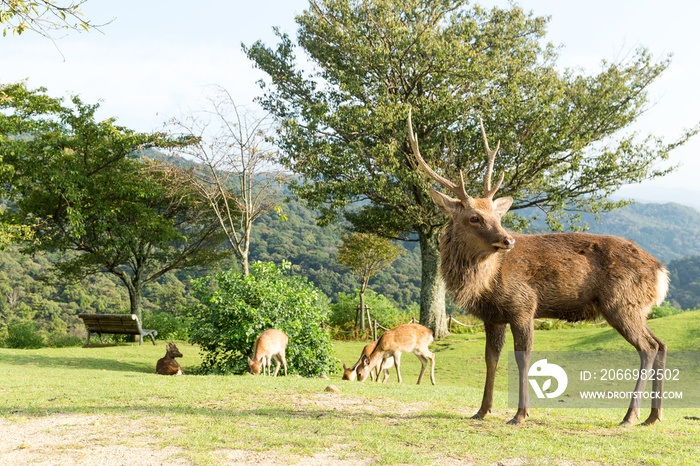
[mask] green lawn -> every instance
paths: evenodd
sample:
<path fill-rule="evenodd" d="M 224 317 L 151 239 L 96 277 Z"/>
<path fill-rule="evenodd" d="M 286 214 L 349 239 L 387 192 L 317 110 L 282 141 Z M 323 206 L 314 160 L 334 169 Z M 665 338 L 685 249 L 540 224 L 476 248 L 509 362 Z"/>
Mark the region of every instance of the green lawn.
<path fill-rule="evenodd" d="M 47 429 L 49 433 L 93 439 L 103 446 L 112 444 L 172 452 L 168 459 L 179 464 L 216 464 L 247 461 L 328 463 L 477 464 L 562 464 L 688 464 L 696 461 L 700 446 L 700 409 L 666 409 L 662 424 L 650 427 L 618 428 L 625 409 L 536 409 L 524 425 L 515 427 L 504 424 L 515 412 L 506 406 L 507 356 L 502 357 L 496 388 L 495 410 L 490 418 L 480 421 L 470 419 L 480 404 L 485 373 L 483 334 L 455 335 L 435 343 L 437 385 L 415 385 L 420 365 L 410 353 L 402 358 L 403 385 L 396 384 L 396 373 L 392 372 L 388 384 L 342 382 L 337 374 L 329 380 L 292 377 L 214 376 L 165 377 L 155 374 L 155 361 L 164 355 L 164 344 L 81 348 L 24 350 L 0 349 L 0 422 L 18 427 L 43 418 L 73 416 L 95 432 L 93 436 L 75 433 L 76 427 Z M 626 350 L 631 348 L 613 329 L 594 327 L 535 332 L 535 350 Z M 700 311 L 649 321 L 650 328 L 674 350 L 700 350 Z M 336 357 L 347 364 L 356 362 L 364 342 L 335 342 Z M 197 348 L 178 342 L 183 357 L 180 361 L 186 373 L 200 363 Z M 63 446 L 54 454 L 64 455 L 87 448 L 82 439 Z M 340 393 L 325 392 L 329 383 L 338 386 Z M 33 448 L 29 440 L 16 448 Z M 648 406 L 643 406 L 643 417 L 648 413 Z M 509 339 L 505 350 L 513 348 Z"/>

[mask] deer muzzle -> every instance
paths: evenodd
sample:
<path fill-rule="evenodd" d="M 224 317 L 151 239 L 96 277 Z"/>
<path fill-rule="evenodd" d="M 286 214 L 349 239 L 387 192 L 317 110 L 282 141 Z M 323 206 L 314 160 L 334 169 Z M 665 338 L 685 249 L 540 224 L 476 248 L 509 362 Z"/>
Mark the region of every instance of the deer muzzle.
<path fill-rule="evenodd" d="M 496 248 L 498 252 L 502 253 L 506 253 L 513 249 L 515 244 L 515 239 L 510 236 L 506 236 L 499 241 L 491 244 Z"/>

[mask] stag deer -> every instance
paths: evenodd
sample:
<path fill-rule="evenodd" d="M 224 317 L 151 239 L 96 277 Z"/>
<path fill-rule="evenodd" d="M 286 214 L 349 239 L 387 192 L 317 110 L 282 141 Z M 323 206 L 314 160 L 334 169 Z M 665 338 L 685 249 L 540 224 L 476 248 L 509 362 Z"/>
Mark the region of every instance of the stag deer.
<path fill-rule="evenodd" d="M 166 345 L 166 352 L 165 356 L 157 361 L 156 368 L 156 373 L 163 375 L 184 375 L 179 363 L 174 359 L 183 356 L 174 343 L 171 342 Z"/>
<path fill-rule="evenodd" d="M 352 367 L 347 367 L 343 362 L 343 374 L 342 379 L 351 381 L 356 379 L 357 375 L 357 368 L 365 356 L 369 357 L 376 346 L 378 340 L 375 341 L 366 345 L 363 349 L 360 358 Z M 383 368 L 383 376 L 382 383 L 385 383 L 389 377 L 389 370 L 394 364 L 394 357 L 389 357 L 384 361 Z M 372 372 L 371 370 L 369 376 L 371 380 L 375 380 L 375 377 L 379 377 L 378 366 Z"/>
<path fill-rule="evenodd" d="M 418 358 L 422 365 L 417 384 L 420 384 L 427 365 L 427 360 L 431 359 L 431 383 L 435 385 L 434 369 L 435 365 L 435 355 L 427 348 L 433 341 L 433 335 L 431 330 L 419 324 L 404 324 L 382 334 L 376 342 L 375 348 L 368 356 L 363 354 L 356 368 L 358 381 L 363 382 L 374 368 L 378 366 L 378 374 L 381 374 L 389 359 L 393 357 L 399 383 L 402 382 L 400 369 L 401 353 L 406 352 L 413 352 Z"/>
<path fill-rule="evenodd" d="M 501 226 L 501 218 L 509 209 L 513 201 L 511 197 L 492 198 L 502 183 L 504 174 L 493 188 L 491 178 L 495 156 L 500 146 L 490 150 L 483 123 L 481 129 L 487 155 L 487 169 L 484 180 L 484 198 L 472 198 L 466 192 L 463 175 L 460 170 L 461 185 L 457 185 L 439 175 L 428 166 L 420 154 L 409 111 L 408 123 L 409 139 L 415 158 L 426 174 L 456 195 L 458 200 L 430 189 L 432 201 L 449 217 L 440 245 L 441 271 L 447 287 L 458 304 L 483 321 L 486 334 L 485 358 L 487 369 L 485 388 L 481 406 L 474 418 L 485 418 L 492 409 L 494 382 L 498 360 L 505 340 L 506 324 L 511 326 L 519 374 L 519 405 L 511 424 L 521 424 L 529 414 L 528 383 L 528 370 L 533 341 L 534 318 L 554 318 L 569 321 L 591 320 L 601 316 L 639 351 L 641 369 L 665 369 L 667 346 L 652 333 L 646 324 L 646 319 L 653 305 L 661 304 L 668 290 L 668 272 L 660 262 L 628 240 L 617 237 L 577 233 L 541 234 L 534 235 L 509 233 Z M 640 415 L 639 398 L 632 401 L 620 425 L 632 425 Z M 650 414 L 643 424 L 654 424 L 662 418 L 661 398 L 653 401 Z M 641 370 L 635 388 L 638 396 L 644 390 L 646 382 Z M 653 391 L 663 393 L 663 379 L 654 379 Z"/>
<path fill-rule="evenodd" d="M 276 361 L 276 367 L 273 376 L 276 377 L 281 365 L 283 366 L 285 377 L 287 374 L 287 366 L 285 354 L 288 338 L 286 334 L 279 330 L 273 329 L 268 329 L 261 333 L 255 342 L 253 359 L 248 358 L 249 366 L 253 375 L 259 375 L 262 366 L 263 374 L 270 375 L 271 364 L 273 359 Z"/>

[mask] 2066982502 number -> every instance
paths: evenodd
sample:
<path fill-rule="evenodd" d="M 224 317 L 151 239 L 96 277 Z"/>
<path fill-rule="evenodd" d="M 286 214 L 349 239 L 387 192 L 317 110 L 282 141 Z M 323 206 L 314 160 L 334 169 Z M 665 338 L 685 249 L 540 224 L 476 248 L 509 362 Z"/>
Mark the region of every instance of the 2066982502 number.
<path fill-rule="evenodd" d="M 652 369 L 642 369 L 641 371 L 638 369 L 604 369 L 600 370 L 601 376 L 600 380 L 606 381 L 627 380 L 637 380 L 641 374 L 641 378 L 648 380 L 679 380 L 680 373 L 679 369 L 660 369 L 656 370 Z"/>

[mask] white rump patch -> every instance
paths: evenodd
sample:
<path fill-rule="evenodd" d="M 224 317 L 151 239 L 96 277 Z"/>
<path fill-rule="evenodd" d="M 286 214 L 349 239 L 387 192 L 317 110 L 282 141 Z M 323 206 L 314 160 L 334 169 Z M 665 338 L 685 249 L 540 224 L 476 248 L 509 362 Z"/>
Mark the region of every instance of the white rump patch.
<path fill-rule="evenodd" d="M 668 270 L 664 269 L 658 271 L 657 274 L 656 304 L 658 306 L 662 305 L 666 297 L 669 287 L 669 283 L 670 279 Z"/>

